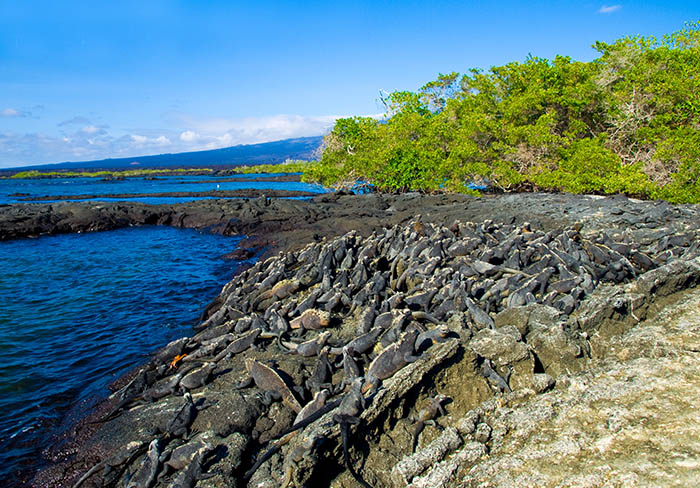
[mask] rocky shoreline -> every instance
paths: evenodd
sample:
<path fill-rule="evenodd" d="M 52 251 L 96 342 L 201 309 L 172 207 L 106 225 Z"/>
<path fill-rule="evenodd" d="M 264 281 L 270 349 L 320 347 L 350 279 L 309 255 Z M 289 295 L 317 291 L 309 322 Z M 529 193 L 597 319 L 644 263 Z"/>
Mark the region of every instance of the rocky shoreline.
<path fill-rule="evenodd" d="M 250 238 L 242 246 L 266 251 L 266 256 L 281 250 L 295 250 L 314 240 L 333 237 L 355 230 L 365 235 L 384 227 L 408 222 L 418 214 L 429 222 L 448 223 L 458 219 L 477 222 L 488 218 L 499 223 L 529 222 L 539 228 L 550 229 L 580 223 L 601 229 L 607 226 L 666 229 L 670 232 L 695 225 L 698 212 L 694 205 L 671 205 L 662 201 L 644 202 L 625 198 L 534 193 L 485 195 L 479 198 L 462 195 L 429 195 L 413 194 L 391 195 L 347 195 L 340 192 L 316 196 L 304 201 L 275 199 L 264 196 L 254 199 L 220 200 L 202 200 L 172 205 L 153 205 L 136 202 L 71 202 L 0 205 L 0 240 L 37 237 L 43 235 L 110 230 L 127 226 L 158 225 L 198 229 L 222 235 L 245 235 Z"/>
<path fill-rule="evenodd" d="M 525 473 L 535 448 L 544 461 L 562 446 L 585 461 L 586 449 L 565 436 L 587 435 L 585 422 L 603 422 L 597 412 L 567 425 L 572 406 L 592 400 L 581 398 L 582 384 L 599 387 L 614 405 L 616 389 L 598 379 L 633 359 L 641 377 L 649 351 L 638 338 L 653 329 L 659 336 L 644 339 L 660 345 L 653 360 L 683 355 L 685 361 L 699 360 L 693 350 L 675 351 L 680 342 L 652 323 L 660 313 L 668 313 L 679 294 L 700 284 L 700 208 L 618 198 L 541 194 L 496 195 L 479 198 L 454 195 L 349 196 L 332 194 L 302 202 L 262 199 L 235 202 L 219 200 L 167 206 L 90 203 L 0 207 L 0 237 L 13 238 L 68 231 L 102 230 L 127 225 L 162 224 L 250 236 L 247 245 L 272 256 L 238 275 L 212 304 L 196 335 L 172 343 L 154 355 L 152 361 L 116 386 L 115 393 L 91 418 L 76 427 L 74 438 L 49 454 L 55 464 L 32 480 L 32 486 L 118 485 L 128 474 L 144 486 L 245 486 L 244 478 L 252 476 L 249 486 L 358 486 L 354 475 L 373 486 L 554 486 L 562 481 L 550 467 Z M 636 405 L 629 402 L 604 418 L 613 427 L 599 443 L 603 451 L 618 441 Z M 319 407 L 330 404 L 294 435 L 285 432 L 299 421 L 301 406 Z M 618 472 L 602 462 L 590 486 Z M 675 334 L 697 338 L 700 326 L 696 323 Z M 550 446 L 536 432 L 555 425 Z M 341 433 L 350 435 L 349 459 L 345 459 Z M 635 390 L 618 388 L 621 396 L 638 394 Z M 252 387 L 242 388 L 246 376 L 252 376 Z M 649 480 L 636 471 L 637 481 Z"/>
<path fill-rule="evenodd" d="M 48 201 L 73 200 L 127 199 L 156 198 L 201 198 L 205 197 L 218 198 L 308 198 L 318 195 L 318 193 L 304 191 L 282 190 L 276 190 L 268 189 L 264 190 L 248 189 L 241 189 L 239 190 L 219 190 L 192 192 L 176 192 L 142 193 L 94 194 L 64 195 L 26 196 L 20 199 L 21 201 L 32 202 Z"/>

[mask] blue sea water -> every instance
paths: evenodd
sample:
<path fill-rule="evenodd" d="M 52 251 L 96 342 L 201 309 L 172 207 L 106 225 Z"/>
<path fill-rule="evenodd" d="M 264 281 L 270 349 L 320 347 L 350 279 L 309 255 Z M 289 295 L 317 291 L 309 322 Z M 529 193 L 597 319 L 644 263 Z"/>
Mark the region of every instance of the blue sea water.
<path fill-rule="evenodd" d="M 99 178 L 8 179 L 0 179 L 0 204 L 18 203 L 28 196 L 39 197 L 45 196 L 76 195 L 137 194 L 176 192 L 202 192 L 220 190 L 261 189 L 303 191 L 318 193 L 327 192 L 325 188 L 315 185 L 298 182 L 255 181 L 233 182 L 224 182 L 221 177 L 194 175 L 192 176 L 170 176 L 148 179 L 137 177 L 106 181 Z M 203 199 L 195 197 L 139 197 L 128 200 L 155 204 L 174 203 Z M 258 175 L 253 174 L 236 176 L 250 181 L 261 176 L 276 176 L 274 175 Z M 99 200 L 112 200 L 106 197 Z"/>
<path fill-rule="evenodd" d="M 95 233 L 62 235 L 0 242 L 0 413 L 0 480 L 12 480 L 18 470 L 35 467 L 41 452 L 59 428 L 66 411 L 83 413 L 108 394 L 107 385 L 121 374 L 147 360 L 148 354 L 174 339 L 189 334 L 207 303 L 215 297 L 240 263 L 223 259 L 222 255 L 232 251 L 240 239 L 165 227 L 142 227 Z"/>

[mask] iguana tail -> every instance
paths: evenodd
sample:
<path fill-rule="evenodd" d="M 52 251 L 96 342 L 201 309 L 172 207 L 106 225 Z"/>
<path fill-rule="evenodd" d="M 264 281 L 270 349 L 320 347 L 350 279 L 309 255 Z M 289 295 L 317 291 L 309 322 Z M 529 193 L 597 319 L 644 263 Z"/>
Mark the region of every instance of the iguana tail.
<path fill-rule="evenodd" d="M 344 419 L 340 421 L 340 427 L 343 447 L 343 451 L 345 463 L 347 468 L 350 472 L 354 479 L 364 488 L 372 488 L 354 469 L 350 460 L 349 452 L 348 429 L 349 422 L 347 420 L 349 419 Z"/>

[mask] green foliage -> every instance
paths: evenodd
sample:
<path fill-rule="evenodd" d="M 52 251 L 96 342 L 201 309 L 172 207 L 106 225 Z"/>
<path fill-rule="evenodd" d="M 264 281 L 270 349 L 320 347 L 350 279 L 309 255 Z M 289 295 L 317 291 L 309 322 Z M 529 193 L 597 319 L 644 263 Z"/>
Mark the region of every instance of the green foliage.
<path fill-rule="evenodd" d="M 36 170 L 31 170 L 33 171 L 27 171 L 19 172 L 9 177 L 11 178 L 24 179 L 34 178 L 38 178 L 42 176 L 40 172 Z"/>
<path fill-rule="evenodd" d="M 689 128 L 684 130 L 680 130 L 658 145 L 657 156 L 662 162 L 662 167 L 675 169 L 670 175 L 671 182 L 656 189 L 654 196 L 658 198 L 662 198 L 674 203 L 700 203 L 700 132 Z"/>
<path fill-rule="evenodd" d="M 599 58 L 586 64 L 561 55 L 549 60 L 530 56 L 523 62 L 514 62 L 485 71 L 473 69 L 461 76 L 456 73 L 442 74 L 415 92 L 401 91 L 382 97 L 388 116 L 382 121 L 360 117 L 340 119 L 326 140 L 321 161 L 305 173 L 304 179 L 338 187 L 350 186 L 359 180 L 372 184 L 379 191 L 466 191 L 468 183 L 487 183 L 491 188 L 504 191 L 534 189 L 602 193 L 622 193 L 639 197 L 664 198 L 674 202 L 700 202 L 700 25 L 691 22 L 682 30 L 662 38 L 628 37 L 610 43 L 596 42 Z"/>
<path fill-rule="evenodd" d="M 549 171 L 543 171 L 532 175 L 532 181 L 542 189 L 551 190 L 562 190 L 573 193 L 602 193 L 606 194 L 619 193 L 634 195 L 643 195 L 648 187 L 648 179 L 638 164 L 632 165 L 623 165 L 620 157 L 610 150 L 604 147 L 601 141 L 597 139 L 582 139 L 572 144 L 555 170 Z"/>
<path fill-rule="evenodd" d="M 367 157 L 377 144 L 376 135 L 378 122 L 374 119 L 368 117 L 338 118 L 332 132 L 324 138 L 324 147 L 322 159 L 322 163 L 317 164 L 306 170 L 302 181 L 311 182 L 318 182 L 327 186 L 334 186 L 338 187 L 351 186 L 359 179 L 366 178 L 371 171 L 373 164 Z M 346 166 L 348 158 L 352 158 L 352 163 Z"/>
<path fill-rule="evenodd" d="M 236 173 L 245 174 L 272 173 L 302 173 L 309 170 L 317 163 L 313 161 L 297 160 L 289 160 L 289 159 L 284 162 L 277 164 L 254 165 L 248 166 L 249 165 L 235 167 L 232 171 Z"/>

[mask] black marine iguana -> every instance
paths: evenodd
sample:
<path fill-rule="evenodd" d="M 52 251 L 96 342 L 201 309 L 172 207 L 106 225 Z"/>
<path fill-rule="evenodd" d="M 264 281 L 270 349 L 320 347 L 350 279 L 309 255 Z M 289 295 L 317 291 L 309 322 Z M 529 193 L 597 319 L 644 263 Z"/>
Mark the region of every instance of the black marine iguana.
<path fill-rule="evenodd" d="M 351 423 L 358 423 L 354 420 L 364 410 L 365 400 L 361 393 L 363 378 L 358 378 L 353 381 L 353 386 L 350 391 L 340 398 L 326 404 L 307 417 L 297 422 L 284 432 L 274 444 L 258 458 L 253 466 L 244 474 L 243 479 L 246 481 L 250 480 L 259 467 L 292 439 L 300 430 L 314 422 L 332 410 L 339 408 L 340 413 L 334 416 L 333 420 L 341 426 L 341 435 L 344 439 L 344 446 L 347 450 L 347 426 Z M 370 487 L 357 474 L 349 463 L 349 456 L 346 456 L 346 463 L 353 476 L 365 487 Z"/>
<path fill-rule="evenodd" d="M 445 415 L 445 411 L 442 404 L 450 398 L 443 394 L 439 394 L 432 399 L 428 406 L 420 410 L 417 416 L 412 418 L 412 419 L 416 424 L 412 439 L 412 452 L 415 452 L 418 442 L 419 435 L 423 430 L 426 425 L 436 425 L 435 418 L 439 415 Z"/>
<path fill-rule="evenodd" d="M 338 409 L 338 413 L 333 415 L 333 421 L 339 424 L 342 440 L 344 459 L 347 468 L 358 483 L 365 488 L 372 488 L 354 469 L 350 460 L 349 451 L 349 424 L 356 425 L 360 423 L 359 415 L 363 412 L 366 406 L 366 401 L 362 393 L 362 386 L 364 379 L 360 377 L 353 380 L 352 386 L 348 393 L 344 396 Z"/>
<path fill-rule="evenodd" d="M 296 435 L 299 430 L 309 425 L 317 420 L 327 413 L 335 409 L 340 405 L 342 398 L 326 404 L 318 410 L 304 419 L 293 425 L 281 434 L 278 440 L 266 451 L 262 455 L 258 457 L 254 465 L 244 474 L 243 479 L 246 481 L 250 480 L 253 475 L 262 464 L 276 453 Z"/>
<path fill-rule="evenodd" d="M 249 358 L 245 360 L 245 365 L 250 377 L 236 386 L 237 389 L 243 388 L 253 383 L 265 392 L 273 392 L 281 397 L 283 403 L 292 409 L 295 413 L 299 413 L 302 408 L 298 401 L 286 383 L 278 373 L 268 366 L 258 361 Z"/>
<path fill-rule="evenodd" d="M 73 486 L 73 488 L 78 488 L 88 479 L 99 470 L 103 468 L 103 472 L 101 476 L 104 484 L 106 476 L 117 468 L 124 466 L 122 470 L 136 457 L 146 450 L 146 441 L 134 441 L 129 443 L 117 452 L 108 458 L 96 464 L 85 473 Z"/>
<path fill-rule="evenodd" d="M 299 344 L 286 341 L 280 341 L 283 347 L 289 352 L 295 352 L 304 357 L 308 357 L 318 355 L 321 350 L 330 337 L 330 332 L 325 331 L 313 339 L 307 341 Z"/>
<path fill-rule="evenodd" d="M 479 371 L 482 376 L 488 380 L 489 384 L 494 386 L 502 392 L 512 393 L 512 391 L 508 383 L 512 370 L 509 371 L 505 378 L 498 374 L 492 361 L 486 358 L 484 358 L 479 367 Z"/>
<path fill-rule="evenodd" d="M 170 439 L 180 437 L 185 437 L 189 432 L 189 428 L 193 421 L 197 413 L 197 409 L 189 392 L 185 392 L 183 396 L 184 401 L 182 405 L 178 408 L 173 416 L 166 425 L 165 431 L 162 432 L 161 439 Z"/>
<path fill-rule="evenodd" d="M 201 367 L 189 373 L 181 379 L 179 385 L 182 390 L 187 391 L 204 386 L 210 379 L 213 372 L 217 365 L 213 362 L 205 364 Z"/>
<path fill-rule="evenodd" d="M 332 379 L 333 369 L 328 358 L 329 348 L 328 346 L 324 346 L 319 353 L 317 360 L 311 375 L 305 382 L 305 386 L 310 390 L 312 394 L 316 394 L 324 388 L 332 388 Z"/>
<path fill-rule="evenodd" d="M 129 480 L 126 486 L 128 488 L 148 488 L 156 481 L 156 477 L 160 464 L 161 446 L 160 439 L 156 438 L 149 445 L 147 454 L 142 461 L 140 466 L 131 476 L 127 476 Z"/>
<path fill-rule="evenodd" d="M 419 356 L 414 356 L 414 351 L 416 340 L 419 334 L 415 329 L 403 334 L 399 341 L 392 344 L 383 350 L 371 363 L 367 371 L 367 375 L 368 383 L 365 388 L 366 390 L 377 386 L 379 380 L 383 380 L 390 377 L 405 366 L 419 359 Z"/>

